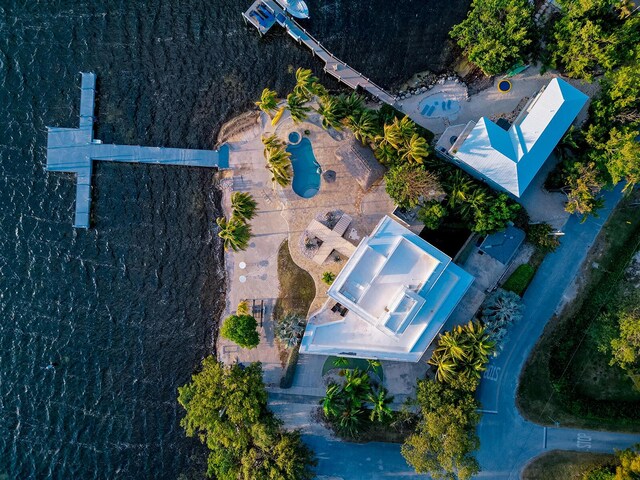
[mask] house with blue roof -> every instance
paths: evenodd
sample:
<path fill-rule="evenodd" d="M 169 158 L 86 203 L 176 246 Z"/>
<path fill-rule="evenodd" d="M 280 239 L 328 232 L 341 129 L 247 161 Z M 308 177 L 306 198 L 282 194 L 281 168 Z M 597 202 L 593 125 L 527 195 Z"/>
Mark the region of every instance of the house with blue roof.
<path fill-rule="evenodd" d="M 477 123 L 469 122 L 461 131 L 446 153 L 451 160 L 469 173 L 485 181 L 495 188 L 506 192 L 519 199 L 522 195 L 584 106 L 589 97 L 562 79 L 555 78 L 528 102 L 507 131 L 486 117 L 482 117 Z M 450 127 L 452 130 L 463 125 Z"/>
<path fill-rule="evenodd" d="M 363 239 L 327 292 L 329 299 L 321 309 L 310 316 L 300 347 L 301 353 L 413 362 L 417 362 L 438 334 L 446 321 L 473 282 L 474 277 L 455 264 L 451 258 L 391 218 L 385 215 L 370 235 Z"/>

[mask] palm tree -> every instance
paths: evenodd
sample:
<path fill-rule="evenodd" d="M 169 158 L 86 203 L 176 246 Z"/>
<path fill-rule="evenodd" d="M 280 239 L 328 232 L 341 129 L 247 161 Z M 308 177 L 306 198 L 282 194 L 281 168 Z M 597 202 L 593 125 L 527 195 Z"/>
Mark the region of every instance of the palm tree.
<path fill-rule="evenodd" d="M 255 103 L 258 108 L 269 116 L 277 109 L 277 92 L 268 88 L 264 88 L 261 95 L 261 99 Z"/>
<path fill-rule="evenodd" d="M 298 68 L 295 73 L 296 79 L 296 85 L 293 90 L 294 94 L 309 101 L 314 95 L 326 95 L 326 89 L 319 83 L 319 79 L 313 75 L 311 70 L 309 69 Z"/>
<path fill-rule="evenodd" d="M 424 159 L 429 155 L 429 146 L 425 138 L 422 137 L 415 132 L 408 140 L 405 138 L 404 146 L 400 150 L 402 159 L 410 163 L 422 164 Z"/>
<path fill-rule="evenodd" d="M 287 96 L 287 108 L 289 109 L 292 119 L 297 123 L 304 121 L 307 117 L 308 113 L 311 109 L 305 105 L 306 101 L 305 98 L 299 96 L 294 93 L 292 93 Z"/>
<path fill-rule="evenodd" d="M 234 192 L 231 196 L 232 218 L 235 217 L 245 222 L 250 220 L 255 217 L 257 208 L 257 203 L 251 194 L 244 192 Z"/>
<path fill-rule="evenodd" d="M 372 370 L 374 370 L 375 372 L 376 369 L 381 367 L 381 363 L 379 360 L 375 359 L 367 359 L 367 371 Z"/>
<path fill-rule="evenodd" d="M 322 117 L 322 125 L 325 130 L 331 127 L 337 130 L 341 130 L 342 128 L 341 120 L 344 118 L 343 111 L 336 97 L 330 96 L 325 96 L 318 102 L 319 104 L 317 111 Z"/>
<path fill-rule="evenodd" d="M 354 92 L 349 95 L 341 94 L 337 97 L 338 104 L 340 109 L 343 113 L 345 118 L 346 117 L 360 111 L 364 109 L 364 98 L 360 95 Z"/>
<path fill-rule="evenodd" d="M 265 147 L 263 151 L 265 158 L 267 157 L 267 151 L 274 148 L 278 149 L 279 148 L 284 148 L 284 143 L 275 133 L 268 136 L 261 136 L 261 140 L 264 146 Z"/>
<path fill-rule="evenodd" d="M 464 219 L 469 219 L 476 213 L 486 206 L 490 199 L 490 197 L 486 191 L 482 188 L 474 185 L 464 200 L 459 206 L 459 212 Z"/>
<path fill-rule="evenodd" d="M 439 352 L 435 352 L 428 361 L 429 364 L 436 367 L 436 372 L 435 376 L 438 381 L 445 383 L 450 383 L 454 380 L 456 373 L 457 362 L 444 354 L 446 353 L 441 351 Z"/>
<path fill-rule="evenodd" d="M 347 370 L 345 376 L 345 383 L 342 389 L 349 399 L 349 404 L 355 408 L 360 408 L 366 399 L 367 394 L 370 390 L 370 378 L 368 374 L 356 368 L 352 370 Z"/>
<path fill-rule="evenodd" d="M 285 187 L 291 183 L 292 174 L 291 169 L 290 153 L 284 149 L 281 145 L 280 147 L 272 147 L 266 149 L 267 168 L 272 172 L 272 180 L 276 182 L 279 186 Z"/>
<path fill-rule="evenodd" d="M 444 357 L 453 359 L 455 361 L 464 361 L 468 355 L 462 340 L 461 331 L 454 329 L 455 330 L 446 332 L 440 335 L 438 345 L 434 351 L 435 354 L 437 352 Z"/>
<path fill-rule="evenodd" d="M 349 359 L 348 359 L 344 357 L 337 357 L 333 362 L 334 367 L 339 368 L 345 368 L 349 366 Z"/>
<path fill-rule="evenodd" d="M 368 401 L 372 404 L 372 409 L 370 413 L 370 420 L 375 421 L 382 422 L 386 419 L 392 418 L 392 411 L 389 406 L 393 399 L 394 398 L 387 395 L 387 389 L 381 388 L 376 392 L 371 392 L 368 397 Z"/>
<path fill-rule="evenodd" d="M 390 165 L 396 163 L 398 159 L 398 151 L 387 142 L 381 142 L 377 140 L 381 137 L 376 137 L 377 145 L 374 154 L 377 160 L 384 165 Z"/>
<path fill-rule="evenodd" d="M 356 437 L 358 434 L 362 424 L 362 416 L 364 412 L 361 408 L 357 408 L 347 407 L 340 416 L 340 419 L 338 423 L 338 430 L 343 435 L 351 437 Z"/>
<path fill-rule="evenodd" d="M 352 114 L 345 119 L 345 123 L 352 131 L 357 139 L 361 141 L 364 146 L 367 141 L 376 137 L 377 127 L 376 115 L 374 111 L 370 110 L 361 110 Z"/>
<path fill-rule="evenodd" d="M 251 230 L 249 225 L 238 219 L 232 217 L 229 221 L 224 217 L 218 217 L 216 222 L 220 229 L 218 236 L 224 240 L 224 248 L 227 250 L 232 250 L 236 252 L 247 248 L 251 237 Z"/>
<path fill-rule="evenodd" d="M 322 407 L 325 417 L 329 418 L 336 417 L 341 413 L 343 406 L 342 391 L 339 385 L 332 383 L 327 387 L 325 397 L 321 401 Z"/>
<path fill-rule="evenodd" d="M 448 206 L 452 209 L 456 208 L 460 204 L 465 202 L 470 192 L 474 186 L 473 181 L 465 174 L 461 170 L 457 169 L 451 176 L 444 178 L 443 186 L 448 197 L 447 202 Z"/>

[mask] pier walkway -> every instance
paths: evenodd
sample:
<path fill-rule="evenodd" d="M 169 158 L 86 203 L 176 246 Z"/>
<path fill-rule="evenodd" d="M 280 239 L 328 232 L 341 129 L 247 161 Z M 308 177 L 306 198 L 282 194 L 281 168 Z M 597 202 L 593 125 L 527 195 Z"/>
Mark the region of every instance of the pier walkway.
<path fill-rule="evenodd" d="M 94 161 L 127 162 L 214 168 L 229 168 L 229 148 L 225 144 L 218 150 L 201 150 L 104 144 L 99 140 L 93 138 L 94 110 L 96 75 L 92 73 L 82 73 L 80 115 L 79 128 L 70 128 L 48 127 L 47 158 L 46 170 L 74 173 L 77 175 L 76 205 L 74 226 L 78 228 L 89 228 L 90 222 L 92 167 Z"/>
<path fill-rule="evenodd" d="M 299 43 L 308 46 L 314 56 L 318 56 L 325 64 L 324 71 L 355 90 L 361 89 L 393 107 L 398 108 L 396 97 L 390 94 L 360 73 L 352 68 L 344 62 L 335 57 L 302 27 L 295 22 L 274 0 L 256 0 L 247 11 L 242 14 L 245 20 L 256 28 L 262 36 L 276 23 L 285 28 L 289 35 Z"/>

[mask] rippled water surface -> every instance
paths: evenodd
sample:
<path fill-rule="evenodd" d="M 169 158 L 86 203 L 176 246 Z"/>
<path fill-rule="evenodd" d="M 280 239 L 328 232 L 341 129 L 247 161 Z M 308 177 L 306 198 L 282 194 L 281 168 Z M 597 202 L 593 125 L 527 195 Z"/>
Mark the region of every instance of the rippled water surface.
<path fill-rule="evenodd" d="M 248 107 L 266 84 L 283 92 L 293 84 L 288 65 L 321 66 L 280 31 L 261 39 L 244 25 L 239 12 L 250 0 L 118 0 L 3 0 L 0 4 L 0 478 L 113 479 L 172 479 L 194 467 L 191 457 L 203 454 L 197 442 L 185 438 L 178 424 L 181 412 L 175 401 L 177 386 L 185 382 L 198 361 L 212 349 L 214 320 L 222 304 L 221 246 L 209 227 L 220 208 L 212 171 L 172 167 L 96 164 L 91 230 L 73 230 L 75 180 L 68 174 L 45 173 L 46 125 L 77 127 L 79 100 L 79 70 L 98 73 L 97 137 L 107 142 L 211 149 L 221 123 Z M 432 0 L 309 0 L 313 20 L 304 24 L 338 55 L 386 87 L 424 68 L 440 69 L 444 60 L 439 53 L 449 26 L 462 18 L 470 0 L 443 2 Z M 51 361 L 59 364 L 55 372 L 44 368 Z"/>

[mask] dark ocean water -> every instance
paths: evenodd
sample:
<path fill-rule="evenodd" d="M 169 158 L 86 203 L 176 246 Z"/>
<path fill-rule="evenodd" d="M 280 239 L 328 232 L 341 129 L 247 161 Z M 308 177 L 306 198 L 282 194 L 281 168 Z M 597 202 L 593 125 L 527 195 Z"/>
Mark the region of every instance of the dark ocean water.
<path fill-rule="evenodd" d="M 80 70 L 98 73 L 97 137 L 107 142 L 211 149 L 221 123 L 248 107 L 266 84 L 283 92 L 294 83 L 287 66 L 311 66 L 319 73 L 319 64 L 280 31 L 261 39 L 243 24 L 240 13 L 251 0 L 157 0 L 145 2 L 129 0 L 0 0 L 0 479 L 172 479 L 193 467 L 192 456 L 202 457 L 202 446 L 184 436 L 178 424 L 182 412 L 175 400 L 177 386 L 185 382 L 202 357 L 212 350 L 215 319 L 223 302 L 222 251 L 210 225 L 220 209 L 212 171 L 169 167 L 97 164 L 95 169 L 92 229 L 85 231 L 72 229 L 75 181 L 70 175 L 45 173 L 46 125 L 76 127 L 78 120 Z M 336 54 L 385 87 L 425 68 L 441 69 L 444 61 L 440 54 L 447 29 L 463 17 L 470 0 L 367 0 L 309 0 L 313 20 L 304 24 Z M 55 371 L 43 369 L 51 360 L 60 364 Z"/>

